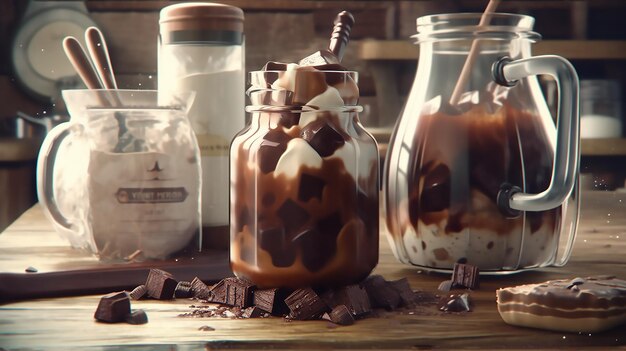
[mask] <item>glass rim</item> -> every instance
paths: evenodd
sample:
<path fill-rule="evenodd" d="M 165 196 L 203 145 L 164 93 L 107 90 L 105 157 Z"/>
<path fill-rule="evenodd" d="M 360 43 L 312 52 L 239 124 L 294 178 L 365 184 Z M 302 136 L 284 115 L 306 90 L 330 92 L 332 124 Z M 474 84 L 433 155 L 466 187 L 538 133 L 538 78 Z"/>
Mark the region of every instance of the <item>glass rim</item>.
<path fill-rule="evenodd" d="M 426 21 L 434 18 L 448 19 L 452 20 L 457 19 L 467 19 L 476 18 L 480 20 L 483 14 L 478 12 L 461 12 L 459 13 L 449 13 L 433 14 L 421 16 L 416 19 L 416 24 L 419 26 L 423 25 L 434 24 L 432 21 Z M 496 18 L 508 18 L 513 19 L 517 18 L 526 20 L 532 25 L 534 25 L 535 20 L 533 16 L 522 14 L 518 14 L 502 12 L 496 12 L 491 14 L 491 19 Z"/>
<path fill-rule="evenodd" d="M 464 40 L 471 39 L 501 40 L 524 39 L 534 42 L 541 39 L 541 35 L 533 30 L 535 22 L 534 17 L 528 15 L 508 13 L 492 13 L 489 24 L 482 26 L 478 25 L 483 13 L 474 13 L 467 12 L 463 13 L 451 13 L 435 14 L 418 17 L 416 21 L 417 30 L 417 34 L 410 36 L 418 43 L 437 41 Z"/>
<path fill-rule="evenodd" d="M 335 112 L 342 113 L 359 112 L 363 112 L 363 107 L 359 105 L 328 106 L 319 107 L 304 105 L 301 109 L 297 109 L 292 105 L 247 105 L 244 110 L 249 113 L 264 112 L 280 112 L 299 113 L 297 114 L 306 113 L 312 113 Z"/>
<path fill-rule="evenodd" d="M 354 71 L 350 70 L 346 71 L 340 70 L 321 70 L 316 69 L 312 70 L 300 70 L 296 72 L 301 73 L 306 73 L 310 72 L 311 73 L 332 73 L 353 74 L 358 74 L 358 71 Z M 256 74 L 267 73 L 271 73 L 292 72 L 296 70 L 257 70 L 255 71 L 250 71 L 249 74 L 251 75 Z M 314 67 L 312 66 L 299 66 L 302 67 Z"/>

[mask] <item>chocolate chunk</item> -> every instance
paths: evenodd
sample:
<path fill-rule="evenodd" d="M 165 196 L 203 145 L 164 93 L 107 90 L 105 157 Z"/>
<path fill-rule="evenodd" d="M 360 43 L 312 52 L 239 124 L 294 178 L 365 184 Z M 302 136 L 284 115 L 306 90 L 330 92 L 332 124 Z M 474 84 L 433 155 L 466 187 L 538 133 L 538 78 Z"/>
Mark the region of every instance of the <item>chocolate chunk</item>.
<path fill-rule="evenodd" d="M 320 50 L 300 60 L 298 63 L 301 66 L 313 66 L 334 65 L 340 65 L 340 61 L 335 54 L 327 50 Z"/>
<path fill-rule="evenodd" d="M 408 278 L 403 278 L 398 280 L 390 282 L 391 286 L 399 293 L 400 298 L 401 306 L 405 306 L 410 307 L 416 305 L 417 301 L 416 296 L 414 292 L 411 288 L 407 279 Z"/>
<path fill-rule="evenodd" d="M 325 233 L 330 237 L 336 238 L 341 230 L 343 226 L 340 213 L 336 212 L 322 219 L 318 223 L 318 227 L 321 231 Z"/>
<path fill-rule="evenodd" d="M 304 223 L 308 220 L 310 216 L 307 211 L 292 200 L 288 198 L 280 207 L 277 212 L 278 215 L 282 221 L 288 234 L 293 233 L 297 230 L 304 225 Z"/>
<path fill-rule="evenodd" d="M 191 292 L 193 297 L 201 299 L 205 299 L 209 298 L 211 294 L 209 289 L 208 286 L 197 277 L 196 277 L 192 280 L 191 285 Z"/>
<path fill-rule="evenodd" d="M 130 314 L 130 298 L 127 292 L 116 292 L 103 296 L 100 300 L 94 315 L 95 319 L 102 322 L 115 323 L 124 321 L 127 315 Z"/>
<path fill-rule="evenodd" d="M 397 308 L 400 304 L 401 300 L 400 295 L 391 285 L 391 284 L 378 275 L 374 275 L 367 278 L 362 284 L 366 291 L 370 299 L 371 305 L 374 307 L 381 307 L 390 310 Z"/>
<path fill-rule="evenodd" d="M 358 318 L 368 314 L 372 311 L 370 300 L 366 291 L 360 285 L 350 285 L 339 289 L 334 292 L 331 302 L 328 306 L 332 307 L 345 306 L 354 316 Z"/>
<path fill-rule="evenodd" d="M 199 326 L 198 330 L 203 331 L 215 331 L 215 328 L 205 325 L 200 327 Z"/>
<path fill-rule="evenodd" d="M 439 164 L 425 174 L 424 179 L 424 184 L 420 201 L 420 209 L 425 212 L 437 212 L 449 208 L 450 204 L 451 189 L 450 176 L 450 170 L 445 164 Z"/>
<path fill-rule="evenodd" d="M 34 267 L 30 266 L 25 269 L 25 272 L 30 273 L 36 273 L 39 271 Z"/>
<path fill-rule="evenodd" d="M 244 318 L 257 318 L 262 317 L 265 313 L 264 311 L 259 308 L 255 306 L 253 306 L 247 308 L 243 310 L 243 312 L 241 316 Z"/>
<path fill-rule="evenodd" d="M 139 325 L 148 323 L 148 319 L 147 315 L 145 311 L 141 309 L 137 309 L 139 310 L 135 310 L 131 313 L 126 316 L 125 321 L 126 323 L 135 325 Z"/>
<path fill-rule="evenodd" d="M 333 126 L 323 119 L 317 119 L 304 127 L 301 132 L 301 137 L 309 143 L 313 149 L 315 149 L 321 157 L 326 157 L 331 155 L 339 148 L 344 145 L 345 141 L 344 138 Z"/>
<path fill-rule="evenodd" d="M 469 296 L 468 292 L 463 294 L 452 294 L 444 296 L 440 299 L 439 306 L 439 310 L 446 312 L 467 312 L 471 311 L 470 304 Z"/>
<path fill-rule="evenodd" d="M 171 274 L 165 271 L 158 269 L 150 269 L 146 283 L 147 292 L 150 297 L 157 299 L 169 299 L 173 298 L 176 287 L 178 282 L 175 280 Z"/>
<path fill-rule="evenodd" d="M 284 228 L 270 228 L 268 229 L 259 229 L 257 239 L 260 244 L 261 248 L 269 253 L 272 259 L 272 264 L 277 267 L 288 267 L 292 265 L 296 258 L 296 248 L 288 241 Z"/>
<path fill-rule="evenodd" d="M 326 91 L 328 87 L 325 80 L 325 74 L 311 67 L 300 67 L 294 72 L 288 72 L 282 77 L 283 81 L 292 80 L 294 81 L 293 87 L 294 91 L 292 104 L 300 106 L 305 105 L 311 101 L 312 99 Z"/>
<path fill-rule="evenodd" d="M 298 199 L 303 202 L 307 202 L 312 198 L 318 198 L 321 202 L 323 190 L 326 183 L 323 179 L 306 173 L 302 173 L 300 178 L 298 195 Z"/>
<path fill-rule="evenodd" d="M 262 172 L 266 174 L 275 170 L 278 161 L 287 148 L 287 144 L 290 139 L 288 135 L 279 130 L 273 129 L 268 132 L 263 138 L 257 154 L 257 161 Z"/>
<path fill-rule="evenodd" d="M 447 292 L 451 290 L 452 288 L 453 283 L 452 280 L 446 280 L 442 282 L 441 282 L 439 286 L 438 285 L 438 290 Z"/>
<path fill-rule="evenodd" d="M 452 288 L 464 288 L 475 289 L 479 288 L 479 267 L 467 264 L 455 263 L 453 271 L 452 282 Z"/>
<path fill-rule="evenodd" d="M 334 256 L 336 252 L 337 237 L 342 227 L 341 217 L 339 213 L 333 213 L 333 214 L 319 221 L 315 227 L 306 229 L 294 237 L 293 242 L 300 248 L 302 264 L 312 272 L 316 272 L 323 268 Z"/>
<path fill-rule="evenodd" d="M 145 296 L 147 292 L 147 289 L 145 285 L 140 285 L 135 288 L 129 293 L 131 299 L 134 300 L 139 300 Z"/>
<path fill-rule="evenodd" d="M 338 305 L 332 309 L 328 316 L 331 321 L 336 324 L 341 325 L 352 325 L 355 321 L 353 315 L 347 306 L 343 305 Z"/>
<path fill-rule="evenodd" d="M 274 289 L 255 290 L 253 294 L 253 305 L 265 311 L 271 313 L 275 313 L 278 309 L 278 302 L 276 301 L 278 289 L 274 288 Z"/>
<path fill-rule="evenodd" d="M 293 240 L 294 244 L 300 248 L 302 264 L 311 272 L 317 272 L 323 268 L 336 251 L 336 243 L 330 238 L 315 228 L 307 229 L 296 235 Z"/>
<path fill-rule="evenodd" d="M 295 291 L 285 299 L 285 302 L 291 311 L 290 318 L 298 320 L 303 320 L 318 319 L 322 314 L 328 310 L 328 308 L 318 295 L 310 288 L 306 288 L 304 289 L 299 289 Z"/>
<path fill-rule="evenodd" d="M 174 296 L 177 298 L 189 298 L 193 296 L 192 287 L 192 283 L 187 281 L 179 281 L 177 285 L 174 292 Z"/>
<path fill-rule="evenodd" d="M 208 301 L 244 308 L 250 306 L 252 302 L 252 291 L 255 285 L 245 280 L 231 277 L 232 278 L 225 278 L 215 285 L 211 290 L 211 295 Z"/>

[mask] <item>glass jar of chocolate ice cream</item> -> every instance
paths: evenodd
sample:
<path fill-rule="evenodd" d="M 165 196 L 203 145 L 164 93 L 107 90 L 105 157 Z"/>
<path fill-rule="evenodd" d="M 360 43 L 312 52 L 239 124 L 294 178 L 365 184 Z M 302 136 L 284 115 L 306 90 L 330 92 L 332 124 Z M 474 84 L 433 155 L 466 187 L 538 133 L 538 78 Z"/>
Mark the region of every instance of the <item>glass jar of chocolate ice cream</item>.
<path fill-rule="evenodd" d="M 245 109 L 251 114 L 251 123 L 234 138 L 231 147 L 231 266 L 237 276 L 248 279 L 262 287 L 333 286 L 357 282 L 366 277 L 377 264 L 379 239 L 378 222 L 378 152 L 375 140 L 360 124 L 358 114 L 362 109 L 358 104 L 357 72 L 341 71 L 325 71 L 293 64 L 282 66 L 284 70 L 251 72 L 252 87 L 247 91 L 252 104 Z"/>

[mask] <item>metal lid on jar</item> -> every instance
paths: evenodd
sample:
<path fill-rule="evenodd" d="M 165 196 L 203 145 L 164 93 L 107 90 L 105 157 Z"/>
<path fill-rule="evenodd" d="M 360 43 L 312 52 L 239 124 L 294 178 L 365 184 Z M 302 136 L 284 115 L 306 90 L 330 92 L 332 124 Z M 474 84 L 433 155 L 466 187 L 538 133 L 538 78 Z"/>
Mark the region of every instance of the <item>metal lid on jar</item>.
<path fill-rule="evenodd" d="M 160 32 L 162 43 L 167 44 L 184 44 L 229 45 L 241 45 L 243 41 L 244 14 L 242 9 L 232 6 L 215 3 L 193 2 L 195 3 L 183 3 L 167 6 L 160 11 Z"/>

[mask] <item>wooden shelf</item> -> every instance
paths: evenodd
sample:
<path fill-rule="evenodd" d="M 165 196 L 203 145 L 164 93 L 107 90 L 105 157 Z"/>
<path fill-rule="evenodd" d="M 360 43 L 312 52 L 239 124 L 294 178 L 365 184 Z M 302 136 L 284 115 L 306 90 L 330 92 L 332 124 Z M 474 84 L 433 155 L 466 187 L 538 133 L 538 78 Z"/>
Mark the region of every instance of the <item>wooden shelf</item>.
<path fill-rule="evenodd" d="M 581 156 L 626 156 L 626 138 L 608 138 L 604 139 L 581 139 Z"/>
<path fill-rule="evenodd" d="M 608 138 L 604 139 L 581 139 L 581 156 L 592 156 L 597 157 L 608 156 L 612 157 L 617 156 L 626 156 L 626 138 Z M 383 148 L 386 151 L 392 130 L 381 128 L 368 128 L 368 131 L 373 134 L 379 144 L 379 147 Z"/>
<path fill-rule="evenodd" d="M 30 138 L 25 139 L 7 138 L 0 138 L 0 163 L 5 162 L 13 162 L 32 161 L 36 160 L 41 142 L 42 140 Z"/>
<path fill-rule="evenodd" d="M 601 59 L 626 60 L 626 41 L 610 40 L 546 40 L 533 44 L 533 55 L 539 55 L 552 54 L 559 55 L 572 60 L 588 60 Z M 364 60 L 417 60 L 419 52 L 418 46 L 408 41 L 400 40 L 365 40 L 360 43 L 359 52 L 359 57 Z"/>

